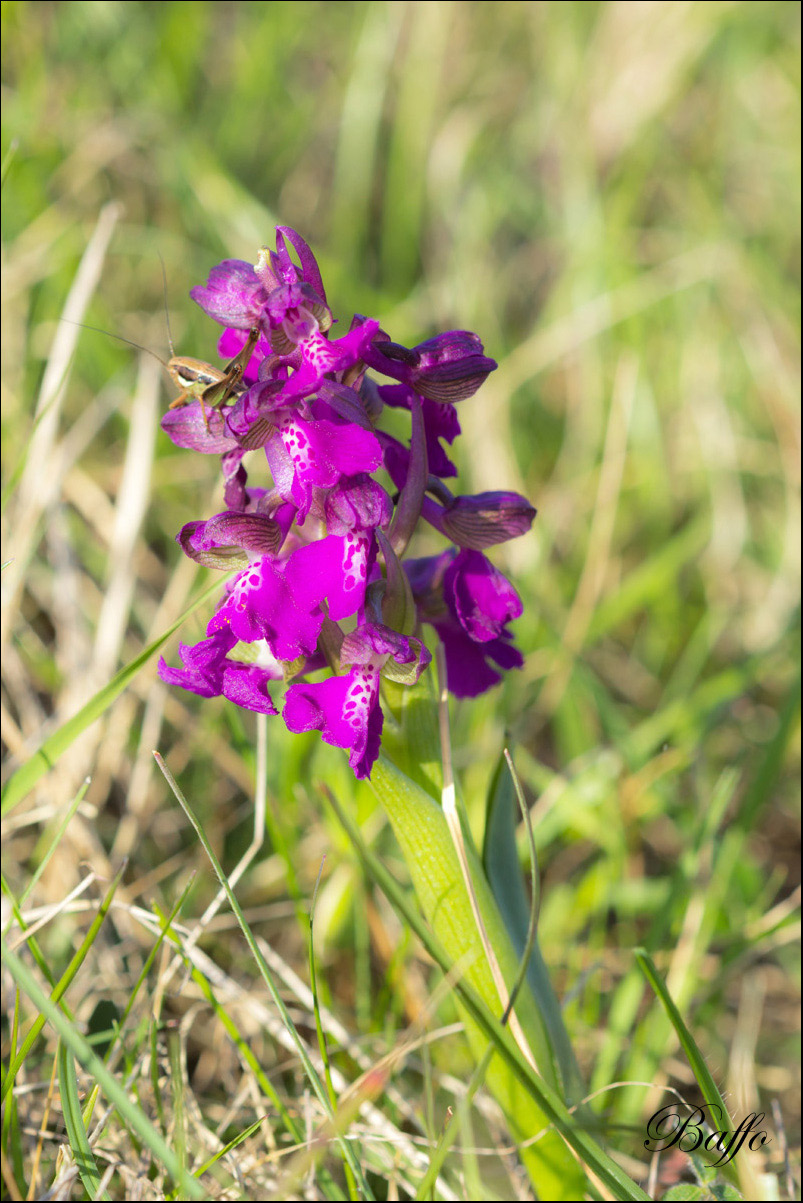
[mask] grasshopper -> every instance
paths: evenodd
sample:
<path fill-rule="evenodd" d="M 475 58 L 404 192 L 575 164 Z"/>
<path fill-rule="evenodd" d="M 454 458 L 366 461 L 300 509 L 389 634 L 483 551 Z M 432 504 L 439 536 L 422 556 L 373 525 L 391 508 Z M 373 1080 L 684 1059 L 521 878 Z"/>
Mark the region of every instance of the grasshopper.
<path fill-rule="evenodd" d="M 208 430 L 208 421 L 205 405 L 213 405 L 220 412 L 230 398 L 241 394 L 245 389 L 242 378 L 260 334 L 259 328 L 252 328 L 243 348 L 225 368 L 219 369 L 204 361 L 191 357 L 173 356 L 164 366 L 181 392 L 170 404 L 169 409 L 177 408 L 195 399 L 199 401 L 205 424 Z"/>
<path fill-rule="evenodd" d="M 260 335 L 259 328 L 252 328 L 241 351 L 222 369 L 196 358 L 176 355 L 169 335 L 171 358 L 167 361 L 148 348 L 112 332 L 81 323 L 74 323 L 87 329 L 104 334 L 148 353 L 160 362 L 181 392 L 169 405 L 169 409 L 177 408 L 197 399 L 200 404 L 205 426 L 209 429 L 206 405 L 211 405 L 220 412 L 230 399 L 243 393 L 246 388 L 243 382 L 243 375 Z"/>

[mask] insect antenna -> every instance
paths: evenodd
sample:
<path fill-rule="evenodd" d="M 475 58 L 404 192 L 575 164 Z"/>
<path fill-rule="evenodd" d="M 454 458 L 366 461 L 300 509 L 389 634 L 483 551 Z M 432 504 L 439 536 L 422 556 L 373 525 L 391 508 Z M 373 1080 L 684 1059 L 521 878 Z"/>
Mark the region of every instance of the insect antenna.
<path fill-rule="evenodd" d="M 165 265 L 161 252 L 157 252 L 159 255 L 163 279 L 164 304 L 168 341 L 170 348 L 172 358 L 175 358 L 175 353 L 170 324 L 168 300 L 168 291 Z"/>
<path fill-rule="evenodd" d="M 125 337 L 107 330 L 89 325 L 81 322 L 76 322 L 66 318 L 62 318 L 61 320 L 85 329 L 102 334 L 127 344 L 148 354 L 154 358 L 168 371 L 167 362 L 151 349 Z"/>

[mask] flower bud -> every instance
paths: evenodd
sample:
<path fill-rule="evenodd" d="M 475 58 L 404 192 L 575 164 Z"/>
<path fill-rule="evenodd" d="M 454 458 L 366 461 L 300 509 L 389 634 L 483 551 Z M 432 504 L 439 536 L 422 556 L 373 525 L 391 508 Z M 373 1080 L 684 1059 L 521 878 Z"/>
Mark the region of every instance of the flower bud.
<path fill-rule="evenodd" d="M 439 520 L 435 525 L 458 547 L 480 550 L 506 541 L 524 534 L 529 530 L 536 515 L 536 511 L 523 496 L 511 492 L 488 492 L 475 495 L 458 497 L 440 513 Z M 425 517 L 431 520 L 429 512 L 423 511 Z"/>
<path fill-rule="evenodd" d="M 392 503 L 384 488 L 365 474 L 346 479 L 327 495 L 324 510 L 328 534 L 342 535 L 353 530 L 372 530 L 378 527 L 385 528 L 390 521 L 392 513 Z"/>
<path fill-rule="evenodd" d="M 474 334 L 467 331 L 450 331 L 418 345 L 414 350 L 418 356 L 419 362 L 413 370 L 413 388 L 422 395 L 436 402 L 456 402 L 471 396 L 477 391 L 491 371 L 497 368 L 496 362 L 483 354 L 482 341 Z"/>
<path fill-rule="evenodd" d="M 205 522 L 190 522 L 182 528 L 177 539 L 185 553 L 192 559 L 204 566 L 218 569 L 243 568 L 254 558 L 266 555 L 276 555 L 283 541 L 284 536 L 281 525 L 273 519 L 261 514 L 249 514 L 231 511 L 226 511 Z"/>

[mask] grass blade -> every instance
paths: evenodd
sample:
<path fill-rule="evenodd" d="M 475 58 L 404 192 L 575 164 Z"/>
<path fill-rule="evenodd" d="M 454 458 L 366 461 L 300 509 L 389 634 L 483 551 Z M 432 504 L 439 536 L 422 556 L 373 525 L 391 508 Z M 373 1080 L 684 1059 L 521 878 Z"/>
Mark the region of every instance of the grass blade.
<path fill-rule="evenodd" d="M 54 1005 L 58 1003 L 74 979 L 94 942 L 105 919 L 127 863 L 125 861 L 115 876 L 82 943 L 72 958 L 66 970 L 53 989 L 51 995 L 51 1000 Z M 2 1087 L 0 1099 L 4 1101 L 25 1058 L 41 1032 L 47 1017 L 41 1012 L 39 1017 L 35 1020 L 10 1066 Z"/>
<path fill-rule="evenodd" d="M 58 1070 L 62 1109 L 70 1147 L 79 1174 L 90 1199 L 101 1198 L 107 1200 L 111 1197 L 106 1190 L 101 1190 L 100 1174 L 86 1132 L 78 1092 L 74 1058 L 70 1050 L 64 1042 L 60 1040 L 58 1054 Z"/>
<path fill-rule="evenodd" d="M 0 947 L 2 959 L 15 981 L 30 1000 L 43 1018 L 51 1024 L 82 1066 L 97 1083 L 107 1098 L 117 1109 L 131 1130 L 135 1132 L 149 1149 L 156 1160 L 160 1161 L 186 1197 L 196 1199 L 206 1198 L 207 1194 L 195 1179 L 183 1172 L 176 1156 L 140 1109 L 133 1103 L 129 1094 L 108 1070 L 86 1040 L 72 1025 L 56 1004 L 43 990 L 24 961 L 2 941 Z"/>
<path fill-rule="evenodd" d="M 154 756 L 162 773 L 194 829 L 226 894 L 227 898 L 274 1003 L 288 1032 L 291 1036 L 307 1076 L 320 1103 L 330 1119 L 335 1117 L 326 1089 L 312 1063 L 305 1043 L 298 1032 L 276 986 L 267 964 L 247 923 L 227 878 L 204 831 L 175 780 L 157 751 Z M 374 1198 L 352 1149 L 344 1134 L 339 1132 L 337 1137 L 344 1159 L 360 1184 L 364 1197 L 370 1199 Z"/>
<path fill-rule="evenodd" d="M 194 1177 L 199 1178 L 221 1159 L 257 1132 L 263 1122 L 264 1117 L 260 1117 L 225 1145 L 192 1173 Z"/>
<path fill-rule="evenodd" d="M 218 578 L 200 594 L 167 630 L 148 645 L 137 657 L 124 667 L 70 719 L 60 726 L 24 764 L 11 776 L 3 789 L 0 813 L 4 816 L 20 802 L 47 771 L 54 767 L 60 757 L 81 733 L 103 714 L 130 683 L 140 670 L 179 628 L 191 613 L 205 602 L 210 595 L 218 590 L 226 578 Z"/>
<path fill-rule="evenodd" d="M 18 903 L 21 908 L 35 887 L 57 847 L 79 805 L 85 796 L 91 780 L 87 777 L 68 806 L 60 823 L 50 843 L 34 873 L 19 898 Z"/>
<path fill-rule="evenodd" d="M 525 892 L 516 843 L 516 799 L 523 816 L 530 817 L 520 783 L 511 759 L 506 750 L 493 776 L 487 802 L 485 834 L 483 848 L 483 863 L 491 888 L 517 955 L 522 958 L 527 947 L 531 916 L 531 907 Z M 554 1060 L 559 1068 L 565 1096 L 569 1102 L 575 1102 L 583 1095 L 582 1083 L 572 1047 L 562 1019 L 560 1005 L 554 991 L 536 939 L 532 939 L 531 951 L 527 959 L 527 981 L 544 1021 Z M 531 849 L 533 880 L 533 901 L 537 903 L 538 880 L 534 849 Z"/>
<path fill-rule="evenodd" d="M 645 977 L 663 1006 L 673 1026 L 694 1074 L 713 1122 L 719 1131 L 732 1132 L 732 1125 L 726 1105 L 702 1054 L 684 1021 L 652 959 L 644 949 L 636 949 L 634 956 Z M 728 1163 L 721 1167 L 723 1174 L 738 1184 L 738 1177 L 732 1164 Z"/>

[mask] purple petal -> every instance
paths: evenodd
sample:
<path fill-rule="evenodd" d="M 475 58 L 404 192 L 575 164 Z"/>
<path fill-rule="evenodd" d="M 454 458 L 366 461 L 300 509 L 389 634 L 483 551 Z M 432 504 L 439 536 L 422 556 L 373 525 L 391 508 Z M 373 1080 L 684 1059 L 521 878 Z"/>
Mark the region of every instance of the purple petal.
<path fill-rule="evenodd" d="M 338 747 L 349 747 L 353 737 L 353 731 L 343 714 L 346 699 L 351 683 L 350 676 L 334 676 L 321 682 L 311 683 L 298 683 L 290 686 L 286 693 L 283 717 L 289 731 L 299 733 L 315 729 L 321 730 L 325 741 Z"/>
<path fill-rule="evenodd" d="M 222 630 L 193 646 L 179 645 L 179 652 L 185 667 L 173 668 L 162 658 L 159 663 L 159 675 L 166 683 L 180 686 L 201 696 L 208 697 L 223 695 L 242 707 L 268 714 L 278 714 L 269 696 L 267 686 L 270 680 L 280 679 L 280 672 L 255 665 L 248 665 L 229 659 L 226 654 L 238 640 L 230 630 Z"/>
<path fill-rule="evenodd" d="M 324 378 L 319 384 L 317 394 L 319 401 L 324 402 L 330 411 L 339 417 L 347 421 L 361 426 L 366 429 L 371 429 L 371 425 L 363 398 L 352 388 Z M 322 412 L 319 416 L 328 417 L 331 413 Z"/>
<path fill-rule="evenodd" d="M 182 669 L 168 665 L 164 658 L 160 658 L 158 669 L 159 675 L 166 683 L 180 686 L 201 696 L 209 697 L 219 695 L 222 691 L 223 664 L 226 654 L 237 642 L 236 636 L 230 631 L 221 631 L 194 645 L 179 644 L 179 654 L 183 664 Z"/>
<path fill-rule="evenodd" d="M 324 741 L 335 746 L 351 749 L 349 761 L 357 779 L 368 777 L 379 751 L 383 719 L 378 699 L 379 673 L 358 666 L 345 676 L 336 676 L 322 682 L 293 684 L 287 691 L 283 715 L 287 727 L 292 733 L 320 729 Z"/>
<path fill-rule="evenodd" d="M 319 332 L 328 330 L 333 322 L 331 312 L 311 286 L 304 282 L 291 281 L 281 285 L 268 294 L 267 315 L 271 332 L 270 343 L 275 352 L 281 355 L 292 353 L 297 345 L 312 337 L 319 336 Z"/>
<path fill-rule="evenodd" d="M 246 330 L 258 325 L 267 295 L 253 267 L 244 261 L 236 260 L 225 260 L 212 269 L 205 286 L 197 286 L 190 290 L 190 296 L 207 314 L 222 325 Z"/>
<path fill-rule="evenodd" d="M 363 356 L 368 365 L 383 374 L 408 386 L 421 395 L 439 403 L 457 402 L 474 394 L 490 372 L 497 367 L 496 362 L 483 354 L 482 344 L 478 336 L 466 331 L 451 331 L 439 335 L 410 350 L 377 338 Z"/>
<path fill-rule="evenodd" d="M 223 695 L 229 700 L 242 707 L 264 714 L 275 715 L 279 713 L 272 701 L 268 692 L 267 685 L 270 680 L 274 679 L 269 671 L 259 666 L 228 661 L 223 673 L 222 686 Z"/>
<path fill-rule="evenodd" d="M 219 357 L 225 361 L 233 360 L 243 348 L 248 339 L 249 331 L 245 329 L 235 328 L 227 328 L 220 337 L 217 348 Z M 242 380 L 247 386 L 255 383 L 257 379 L 260 365 L 267 356 L 271 354 L 271 348 L 265 336 L 260 336 L 243 374 Z"/>
<path fill-rule="evenodd" d="M 439 440 L 442 439 L 451 444 L 461 432 L 457 411 L 452 404 L 439 404 L 425 397 L 421 399 L 425 430 L 429 473 L 439 477 L 452 477 L 457 475 L 457 469 L 448 457 Z M 411 408 L 415 394 L 405 385 L 379 386 L 377 391 L 383 402 L 394 407 Z M 397 456 L 397 462 L 401 462 L 402 456 Z M 396 470 L 401 471 L 401 466 Z"/>
<path fill-rule="evenodd" d="M 226 567 L 235 552 L 248 553 L 252 556 L 276 555 L 285 535 L 279 523 L 266 515 L 236 511 L 225 511 L 204 522 L 193 522 L 185 525 L 177 537 L 178 541 L 187 555 L 198 562 L 213 567 Z"/>
<path fill-rule="evenodd" d="M 504 669 L 523 666 L 523 658 L 516 648 L 502 638 L 476 644 L 457 624 L 449 621 L 433 623 L 434 627 L 443 645 L 446 663 L 448 689 L 455 697 L 462 698 L 476 697 L 499 683 L 503 677 L 488 663 L 491 658 Z"/>
<path fill-rule="evenodd" d="M 229 595 L 210 621 L 207 630 L 209 634 L 229 628 L 238 639 L 247 642 L 265 638 L 272 653 L 278 660 L 292 660 L 315 651 L 323 620 L 323 612 L 311 613 L 298 606 L 292 588 L 280 568 L 267 557 L 253 563 L 235 579 Z"/>
<path fill-rule="evenodd" d="M 301 263 L 303 279 L 312 287 L 324 303 L 326 303 L 326 295 L 317 262 L 313 253 L 304 239 L 292 227 L 276 226 L 277 236 L 277 248 L 280 254 L 284 247 L 284 237 L 288 240 L 297 252 Z"/>
<path fill-rule="evenodd" d="M 224 501 L 227 509 L 234 511 L 244 511 L 248 502 L 247 473 L 242 461 L 245 452 L 239 447 L 233 451 L 226 453 L 222 458 L 221 464 L 224 478 Z"/>
<path fill-rule="evenodd" d="M 429 664 L 431 656 L 420 640 L 414 637 L 408 637 L 382 624 L 376 623 L 364 623 L 346 636 L 341 647 L 340 660 L 341 666 L 354 665 L 365 665 L 373 668 L 380 667 L 390 656 L 397 664 L 404 665 L 417 664 L 417 675 Z"/>
<path fill-rule="evenodd" d="M 357 532 L 348 532 L 344 535 L 330 535 L 293 552 L 288 561 L 286 573 L 287 580 L 297 605 L 306 610 L 311 610 L 326 598 L 328 602 L 329 615 L 335 622 L 356 613 L 364 600 L 367 577 L 373 550 L 370 536 Z"/>
<path fill-rule="evenodd" d="M 460 552 L 446 571 L 444 578 L 444 596 L 453 615 L 473 640 L 480 642 L 486 642 L 499 636 L 506 622 L 520 616 L 522 609 L 520 598 L 511 584 L 481 552 L 467 549 Z"/>
<path fill-rule="evenodd" d="M 419 364 L 414 370 L 414 386 L 416 391 L 438 403 L 456 402 L 471 396 L 478 390 L 490 372 L 497 368 L 496 362 L 483 354 L 483 346 L 477 335 L 467 331 L 448 331 L 418 345 L 414 350 L 419 354 Z"/>
<path fill-rule="evenodd" d="M 287 403 L 308 395 L 314 391 L 327 373 L 343 371 L 355 366 L 363 357 L 372 337 L 378 329 L 378 321 L 367 321 L 339 339 L 330 340 L 315 332 L 299 343 L 303 358 L 302 366 L 290 378 L 282 391 Z"/>
<path fill-rule="evenodd" d="M 205 454 L 222 454 L 237 447 L 236 441 L 227 429 L 220 414 L 215 410 L 207 410 L 205 423 L 200 402 L 196 400 L 188 404 L 168 410 L 162 418 L 161 427 L 175 445 L 179 447 L 196 450 Z"/>
<path fill-rule="evenodd" d="M 447 613 L 442 587 L 444 575 L 454 556 L 454 549 L 447 549 L 441 555 L 404 560 L 404 568 L 417 604 L 424 618 L 441 616 Z"/>
<path fill-rule="evenodd" d="M 392 516 L 392 502 L 386 491 L 377 483 L 365 474 L 348 479 L 344 479 L 328 493 L 325 505 L 325 517 L 329 534 L 344 534 L 352 530 L 363 531 L 379 527 L 386 527 Z"/>
<path fill-rule="evenodd" d="M 295 417 L 285 411 L 283 417 L 277 419 L 277 428 L 286 452 L 293 464 L 294 476 L 288 499 L 297 505 L 303 517 L 309 511 L 312 487 L 332 488 L 342 477 L 375 470 L 382 462 L 381 447 L 375 435 L 357 426 L 323 421 L 310 421 Z M 280 492 L 283 486 L 274 474 L 274 481 Z"/>
<path fill-rule="evenodd" d="M 296 478 L 294 465 L 285 448 L 284 442 L 278 430 L 274 427 L 266 443 L 264 448 L 269 469 L 276 489 L 280 496 L 288 503 L 292 502 L 293 492 Z M 299 517 L 299 525 L 303 522 L 309 507 Z"/>

